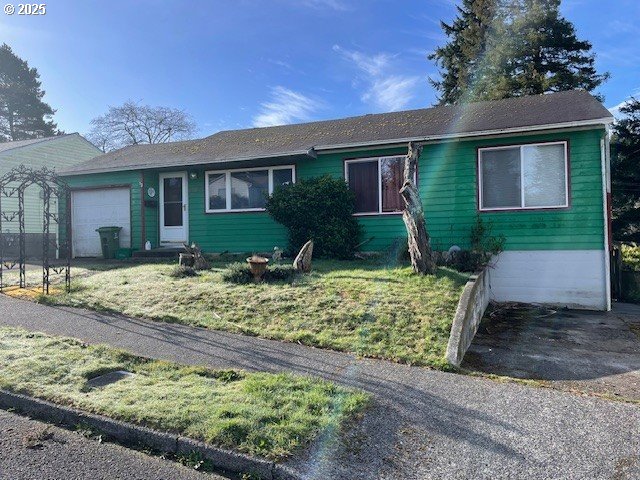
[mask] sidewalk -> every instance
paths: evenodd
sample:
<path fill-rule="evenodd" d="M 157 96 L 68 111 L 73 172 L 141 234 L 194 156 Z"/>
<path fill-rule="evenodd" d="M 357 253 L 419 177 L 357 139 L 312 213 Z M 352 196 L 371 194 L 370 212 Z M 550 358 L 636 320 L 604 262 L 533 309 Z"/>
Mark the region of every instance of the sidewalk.
<path fill-rule="evenodd" d="M 291 462 L 307 472 L 310 478 L 352 479 L 507 478 L 637 478 L 640 474 L 640 410 L 637 406 L 487 380 L 374 360 L 360 360 L 351 355 L 233 334 L 66 308 L 49 307 L 0 295 L 0 323 L 121 347 L 140 355 L 191 364 L 202 364 L 214 367 L 272 371 L 286 371 L 317 376 L 372 392 L 376 401 L 361 422 L 350 428 L 337 443 L 330 438 L 317 442 L 312 449 Z"/>

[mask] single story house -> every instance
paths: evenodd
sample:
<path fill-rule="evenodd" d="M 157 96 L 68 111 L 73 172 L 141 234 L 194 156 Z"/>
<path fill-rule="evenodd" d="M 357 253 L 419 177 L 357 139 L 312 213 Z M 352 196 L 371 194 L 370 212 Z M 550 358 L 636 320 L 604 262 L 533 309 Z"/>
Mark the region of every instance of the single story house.
<path fill-rule="evenodd" d="M 610 309 L 608 190 L 608 126 L 614 119 L 601 103 L 585 91 L 573 91 L 544 95 L 372 115 L 291 125 L 218 132 L 203 139 L 162 144 L 132 146 L 108 153 L 62 172 L 72 188 L 74 255 L 100 255 L 95 227 L 115 223 L 123 227 L 123 244 L 141 250 L 148 239 L 154 247 L 196 242 L 207 252 L 265 252 L 286 244 L 286 231 L 263 211 L 266 196 L 276 185 L 325 174 L 344 179 L 356 193 L 356 214 L 370 240 L 363 248 L 383 252 L 396 238 L 406 236 L 398 190 L 408 141 L 424 144 L 418 167 L 417 184 L 423 201 L 432 245 L 436 250 L 447 250 L 452 246 L 469 247 L 470 230 L 478 215 L 492 226 L 494 234 L 505 234 L 506 244 L 491 272 L 492 295 L 498 300 L 537 302 L 603 310 Z"/>
<path fill-rule="evenodd" d="M 86 161 L 93 158 L 103 152 L 83 137 L 77 133 L 0 143 L 0 178 L 15 168 L 21 165 L 37 170 L 45 167 L 58 171 Z M 43 215 L 43 201 L 41 188 L 35 185 L 25 188 L 24 200 L 26 253 L 28 257 L 41 255 L 42 249 Z M 18 219 L 12 213 L 18 211 L 18 201 L 16 195 L 10 196 L 4 195 L 1 199 L 2 210 L 7 216 L 2 218 L 1 231 L 8 238 L 19 232 Z M 4 253 L 10 256 L 17 255 L 18 242 L 7 242 Z"/>

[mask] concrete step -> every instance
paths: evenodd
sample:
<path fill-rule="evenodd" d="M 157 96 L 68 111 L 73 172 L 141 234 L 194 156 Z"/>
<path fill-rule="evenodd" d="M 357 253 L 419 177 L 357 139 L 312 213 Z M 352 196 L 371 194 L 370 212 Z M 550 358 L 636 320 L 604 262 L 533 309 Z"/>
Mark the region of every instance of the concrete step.
<path fill-rule="evenodd" d="M 163 248 L 157 248 L 149 250 L 139 250 L 132 253 L 133 258 L 177 258 L 180 253 L 184 252 L 184 248 L 172 247 L 167 247 Z"/>

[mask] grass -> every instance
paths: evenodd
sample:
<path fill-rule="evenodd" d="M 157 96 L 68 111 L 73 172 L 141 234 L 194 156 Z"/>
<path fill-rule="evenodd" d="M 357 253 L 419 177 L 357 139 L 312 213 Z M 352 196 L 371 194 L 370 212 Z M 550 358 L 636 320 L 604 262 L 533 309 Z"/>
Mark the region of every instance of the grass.
<path fill-rule="evenodd" d="M 216 445 L 272 459 L 279 459 L 287 456 L 325 430 L 334 430 L 365 407 L 368 400 L 367 395 L 320 380 L 287 374 L 248 373 L 231 370 L 218 371 L 200 367 L 190 367 L 137 357 L 123 351 L 104 346 L 89 346 L 76 340 L 2 327 L 0 331 L 0 388 L 29 395 L 118 419 L 180 434 Z M 136 374 L 104 387 L 91 389 L 87 387 L 87 379 L 112 370 L 126 370 Z"/>
<path fill-rule="evenodd" d="M 297 277 L 291 282 L 238 285 L 226 282 L 222 278 L 226 263 L 216 263 L 211 270 L 203 272 L 196 277 L 172 278 L 172 265 L 160 264 L 130 265 L 125 268 L 97 272 L 74 280 L 71 294 L 62 293 L 40 298 L 42 302 L 82 307 L 102 311 L 119 312 L 130 316 L 210 328 L 356 353 L 360 355 L 440 368 L 448 368 L 444 356 L 454 313 L 467 276 L 441 268 L 436 276 L 415 276 L 409 267 L 386 267 L 372 261 L 315 261 L 312 274 Z"/>

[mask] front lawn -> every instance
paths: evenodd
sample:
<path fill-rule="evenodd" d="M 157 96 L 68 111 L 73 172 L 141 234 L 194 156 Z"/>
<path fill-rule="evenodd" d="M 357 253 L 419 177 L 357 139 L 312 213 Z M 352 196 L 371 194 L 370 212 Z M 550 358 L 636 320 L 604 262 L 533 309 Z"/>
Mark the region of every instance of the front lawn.
<path fill-rule="evenodd" d="M 274 459 L 285 457 L 326 429 L 333 430 L 365 407 L 368 400 L 367 395 L 325 381 L 287 374 L 248 373 L 234 370 L 214 370 L 201 367 L 190 367 L 142 358 L 105 346 L 89 346 L 73 339 L 52 336 L 11 328 L 0 328 L 0 388 L 29 395 L 157 429 L 177 433 L 212 444 Z M 88 388 L 87 382 L 90 378 L 115 370 L 124 370 L 135 374 L 103 387 Z"/>
<path fill-rule="evenodd" d="M 169 275 L 174 265 L 162 264 L 129 265 L 125 268 L 102 271 L 75 280 L 71 294 L 60 293 L 41 299 L 46 302 L 117 312 L 131 316 L 204 327 L 294 342 L 415 364 L 446 367 L 444 356 L 453 317 L 466 276 L 442 268 L 436 276 L 415 276 L 407 266 L 388 268 L 373 261 L 314 261 L 314 271 L 308 275 L 296 277 L 292 282 L 238 285 L 223 281 L 222 276 L 226 264 L 221 262 L 196 277 L 173 278 Z"/>

